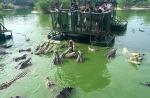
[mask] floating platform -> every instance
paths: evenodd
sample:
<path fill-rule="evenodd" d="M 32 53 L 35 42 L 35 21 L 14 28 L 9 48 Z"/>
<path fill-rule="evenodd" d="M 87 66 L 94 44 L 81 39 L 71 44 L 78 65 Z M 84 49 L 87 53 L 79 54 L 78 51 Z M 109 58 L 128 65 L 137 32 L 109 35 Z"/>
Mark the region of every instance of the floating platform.
<path fill-rule="evenodd" d="M 77 9 L 79 8 L 72 10 L 66 9 L 52 10 L 50 11 L 51 13 L 53 31 L 57 31 L 61 33 L 50 33 L 47 37 L 55 40 L 65 40 L 63 39 L 69 40 L 71 39 L 78 42 L 90 43 L 96 45 L 112 46 L 114 42 L 115 37 L 114 35 L 116 34 L 110 35 L 113 30 L 119 31 L 123 31 L 126 30 L 127 26 L 127 23 L 124 22 L 117 19 L 116 18 L 116 12 L 117 4 L 116 0 L 107 1 L 103 0 L 95 2 L 91 0 L 91 2 L 95 3 L 95 6 L 97 3 L 99 7 L 100 6 L 103 4 L 111 4 L 112 7 L 107 9 L 107 10 L 101 12 L 97 11 L 86 11 L 86 0 L 85 3 L 85 9 Z M 71 7 L 72 9 L 72 4 Z"/>
<path fill-rule="evenodd" d="M 95 34 L 88 34 L 84 33 L 86 34 L 80 33 L 70 33 L 68 34 L 64 33 L 60 33 L 56 32 L 58 33 L 49 33 L 48 37 L 49 39 L 58 40 L 70 40 L 70 39 L 75 41 L 78 42 L 85 43 L 89 43 L 94 45 L 98 45 L 99 47 L 99 45 L 104 46 L 112 46 L 114 42 L 115 36 L 107 36 L 101 35 L 103 36 L 96 37 Z"/>
<path fill-rule="evenodd" d="M 124 31 L 128 28 L 127 27 L 128 22 L 126 21 L 115 20 L 111 25 L 111 30 L 114 31 Z"/>

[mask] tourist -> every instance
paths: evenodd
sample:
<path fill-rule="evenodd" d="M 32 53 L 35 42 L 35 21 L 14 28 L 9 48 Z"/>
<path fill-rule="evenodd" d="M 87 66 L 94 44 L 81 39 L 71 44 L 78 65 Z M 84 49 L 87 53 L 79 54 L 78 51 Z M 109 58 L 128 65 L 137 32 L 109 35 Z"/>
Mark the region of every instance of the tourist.
<path fill-rule="evenodd" d="M 59 12 L 59 4 L 57 2 L 54 7 L 54 11 Z"/>
<path fill-rule="evenodd" d="M 57 13 L 56 12 L 56 17 L 53 18 L 55 18 L 54 25 L 56 28 L 60 28 L 60 24 L 59 13 L 58 13 L 59 11 L 60 13 L 60 8 L 58 3 L 56 3 L 54 9 L 55 13 L 56 11 Z"/>
<path fill-rule="evenodd" d="M 76 2 L 72 2 L 71 5 L 71 11 L 77 11 L 78 10 L 78 6 Z"/>
<path fill-rule="evenodd" d="M 71 23 L 73 24 L 72 28 L 74 32 L 75 31 L 77 30 L 78 22 L 78 6 L 76 2 L 72 2 L 71 5 Z"/>

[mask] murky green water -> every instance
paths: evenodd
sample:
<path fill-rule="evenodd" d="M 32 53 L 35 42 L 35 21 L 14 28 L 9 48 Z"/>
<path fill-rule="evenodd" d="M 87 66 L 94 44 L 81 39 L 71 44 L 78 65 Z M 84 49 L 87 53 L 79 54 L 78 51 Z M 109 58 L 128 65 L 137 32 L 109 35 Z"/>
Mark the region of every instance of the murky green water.
<path fill-rule="evenodd" d="M 82 44 L 77 44 L 77 47 L 82 50 L 86 59 L 84 64 L 80 64 L 76 63 L 74 59 L 65 59 L 62 66 L 57 67 L 51 64 L 52 56 L 40 56 L 32 55 L 32 65 L 27 68 L 32 70 L 23 78 L 17 81 L 8 88 L 0 91 L 0 98 L 10 98 L 10 96 L 17 96 L 15 95 L 23 96 L 26 98 L 52 98 L 52 95 L 58 94 L 59 91 L 64 87 L 70 86 L 75 88 L 70 98 L 149 98 L 150 94 L 149 92 L 150 88 L 145 87 L 139 84 L 139 82 L 150 81 L 150 47 L 149 42 L 150 44 L 150 11 L 121 11 L 117 13 L 121 17 L 128 20 L 129 23 L 127 31 L 122 34 L 118 34 L 115 39 L 114 47 L 118 48 L 117 55 L 115 59 L 108 61 L 104 56 L 107 50 L 99 47 L 99 51 L 95 53 L 92 53 L 87 50 L 88 45 Z M 18 63 L 13 62 L 13 58 L 20 55 L 17 51 L 18 49 L 23 48 L 30 47 L 34 49 L 41 41 L 46 39 L 48 33 L 51 29 L 51 22 L 50 15 L 36 14 L 31 14 L 31 10 L 20 10 L 16 11 L 5 12 L 3 17 L 0 18 L 0 22 L 1 22 L 9 29 L 13 30 L 13 37 L 14 35 L 13 44 L 14 44 L 12 48 L 5 50 L 13 52 L 13 54 L 6 55 L 4 56 L 0 55 L 0 84 L 10 79 L 23 70 L 17 70 L 14 68 Z M 127 59 L 122 53 L 122 47 L 127 47 L 131 51 L 139 51 L 146 54 L 144 58 L 143 63 L 139 66 L 128 64 Z M 57 90 L 51 92 L 46 88 L 44 80 L 48 75 L 57 85 Z M 26 42 L 25 39 L 24 34 L 31 38 L 31 42 Z M 143 29 L 146 32 L 140 32 L 139 28 Z M 139 24 L 144 23 L 143 26 Z"/>

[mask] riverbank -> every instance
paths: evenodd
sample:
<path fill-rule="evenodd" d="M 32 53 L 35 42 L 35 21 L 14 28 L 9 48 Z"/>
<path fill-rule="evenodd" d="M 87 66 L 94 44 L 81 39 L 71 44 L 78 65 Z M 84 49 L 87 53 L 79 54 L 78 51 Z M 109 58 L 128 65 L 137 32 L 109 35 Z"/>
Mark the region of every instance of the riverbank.
<path fill-rule="evenodd" d="M 150 6 L 146 7 L 138 7 L 132 6 L 134 7 L 125 8 L 117 7 L 117 10 L 150 10 Z"/>
<path fill-rule="evenodd" d="M 30 6 L 26 5 L 14 5 L 14 9 L 21 9 L 26 8 L 30 8 Z"/>

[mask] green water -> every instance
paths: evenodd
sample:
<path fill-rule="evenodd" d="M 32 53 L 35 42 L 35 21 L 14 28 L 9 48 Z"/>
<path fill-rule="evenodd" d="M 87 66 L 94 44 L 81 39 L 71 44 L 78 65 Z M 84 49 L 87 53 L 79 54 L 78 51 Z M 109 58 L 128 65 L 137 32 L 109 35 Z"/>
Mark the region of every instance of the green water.
<path fill-rule="evenodd" d="M 30 10 L 18 10 L 16 11 L 4 12 L 2 17 L 0 18 L 0 22 L 4 24 L 7 28 L 13 30 L 13 47 L 6 50 L 14 53 L 4 56 L 0 55 L 0 84 L 12 78 L 18 73 L 22 72 L 23 70 L 30 69 L 30 71 L 25 77 L 20 79 L 13 84 L 9 88 L 0 91 L 0 98 L 10 98 L 10 96 L 17 96 L 15 95 L 23 96 L 26 98 L 51 98 L 59 93 L 60 89 L 61 91 L 63 87 L 73 87 L 75 88 L 70 98 L 149 98 L 150 94 L 149 92 L 150 88 L 144 87 L 138 83 L 141 82 L 150 81 L 150 45 L 149 46 L 150 38 L 150 11 L 121 11 L 117 13 L 121 18 L 129 20 L 127 31 L 121 34 L 116 35 L 114 47 L 118 48 L 116 58 L 110 61 L 109 61 L 103 56 L 108 50 L 104 48 L 98 47 L 99 51 L 92 53 L 87 50 L 88 45 L 84 44 L 77 44 L 77 48 L 84 52 L 83 53 L 86 61 L 82 64 L 78 64 L 74 59 L 64 59 L 62 65 L 58 66 L 52 65 L 52 55 L 46 55 L 40 56 L 32 55 L 32 65 L 27 68 L 22 70 L 18 70 L 14 68 L 18 63 L 13 62 L 13 58 L 20 55 L 16 50 L 23 48 L 30 47 L 33 49 L 42 41 L 46 39 L 48 34 L 51 29 L 51 20 L 50 15 L 38 14 L 32 14 Z M 127 59 L 122 53 L 122 47 L 127 47 L 131 51 L 139 51 L 146 54 L 143 61 L 141 65 L 139 66 L 128 64 Z M 44 80 L 48 75 L 56 84 L 57 86 L 55 90 L 51 92 L 46 88 Z M 26 43 L 24 35 L 25 33 L 32 40 Z M 143 29 L 146 32 L 140 32 L 139 28 Z M 144 23 L 143 26 L 139 24 Z"/>

